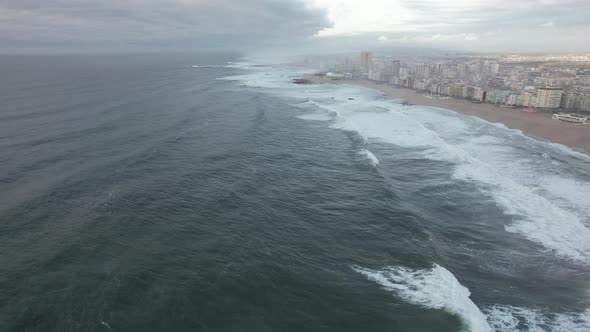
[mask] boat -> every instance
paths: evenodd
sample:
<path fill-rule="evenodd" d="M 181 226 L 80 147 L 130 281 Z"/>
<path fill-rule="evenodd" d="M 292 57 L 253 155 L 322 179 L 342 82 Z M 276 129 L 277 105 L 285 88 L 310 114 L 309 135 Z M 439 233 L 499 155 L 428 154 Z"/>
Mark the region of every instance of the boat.
<path fill-rule="evenodd" d="M 553 119 L 562 121 L 566 122 L 583 124 L 590 123 L 590 119 L 586 116 L 578 114 L 558 113 L 552 116 Z"/>

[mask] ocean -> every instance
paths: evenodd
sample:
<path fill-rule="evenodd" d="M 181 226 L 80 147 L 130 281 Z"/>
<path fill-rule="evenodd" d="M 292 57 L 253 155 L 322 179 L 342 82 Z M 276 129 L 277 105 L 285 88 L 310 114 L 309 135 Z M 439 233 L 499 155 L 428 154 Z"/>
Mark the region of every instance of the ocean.
<path fill-rule="evenodd" d="M 520 331 L 590 331 L 590 156 L 563 146 L 530 138 L 515 130 L 447 110 L 408 105 L 365 88 L 343 85 L 298 85 L 291 82 L 310 69 L 245 59 L 233 54 L 149 55 L 0 56 L 0 331 Z"/>

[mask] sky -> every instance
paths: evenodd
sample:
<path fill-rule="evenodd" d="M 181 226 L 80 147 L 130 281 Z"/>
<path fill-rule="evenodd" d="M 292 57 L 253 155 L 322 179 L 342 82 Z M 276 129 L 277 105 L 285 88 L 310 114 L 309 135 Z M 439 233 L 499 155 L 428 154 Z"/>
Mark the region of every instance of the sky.
<path fill-rule="evenodd" d="M 0 52 L 57 52 L 130 51 L 233 50 L 246 52 L 280 50 L 292 52 L 353 52 L 362 49 L 423 48 L 447 50 L 485 52 L 590 52 L 590 45 L 587 41 L 590 34 L 590 0 L 247 0 L 0 0 Z"/>

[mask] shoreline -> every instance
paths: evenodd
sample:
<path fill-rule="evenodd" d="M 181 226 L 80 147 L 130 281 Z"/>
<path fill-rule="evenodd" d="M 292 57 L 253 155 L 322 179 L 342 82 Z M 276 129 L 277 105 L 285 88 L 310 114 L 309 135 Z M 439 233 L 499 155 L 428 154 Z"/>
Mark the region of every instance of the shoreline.
<path fill-rule="evenodd" d="M 450 98 L 446 99 L 428 98 L 421 93 L 411 89 L 382 84 L 366 80 L 333 80 L 309 74 L 304 76 L 307 81 L 313 84 L 329 83 L 336 84 L 346 84 L 360 86 L 380 91 L 387 96 L 402 99 L 406 102 L 418 106 L 425 106 L 441 108 L 463 114 L 478 117 L 487 121 L 502 124 L 511 129 L 519 130 L 531 138 L 540 139 L 564 145 L 584 154 L 590 154 L 590 124 L 574 124 L 552 119 L 552 114 L 543 112 L 531 113 L 525 112 L 519 109 L 500 107 L 490 104 L 480 104 L 465 100 Z"/>

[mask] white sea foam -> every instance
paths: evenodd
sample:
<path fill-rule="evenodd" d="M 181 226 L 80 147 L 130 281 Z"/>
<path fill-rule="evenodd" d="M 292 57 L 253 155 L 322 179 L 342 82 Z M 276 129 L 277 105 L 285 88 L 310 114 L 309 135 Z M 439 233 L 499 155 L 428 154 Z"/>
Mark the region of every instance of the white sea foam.
<path fill-rule="evenodd" d="M 373 166 L 377 166 L 379 163 L 379 161 L 377 157 L 369 150 L 365 148 L 358 152 L 358 154 L 368 160 Z"/>
<path fill-rule="evenodd" d="M 381 270 L 372 270 L 354 266 L 354 270 L 364 275 L 370 280 L 376 282 L 385 289 L 394 293 L 405 301 L 428 308 L 445 310 L 460 317 L 464 323 L 466 331 L 477 332 L 483 332 L 492 331 L 485 316 L 470 298 L 470 291 L 460 283 L 451 272 L 436 264 L 430 270 L 415 270 L 403 267 L 391 267 Z"/>
<path fill-rule="evenodd" d="M 526 331 L 531 332 L 585 332 L 590 331 L 590 309 L 580 313 L 553 313 L 539 309 L 532 309 L 510 306 L 504 306 L 496 305 L 483 310 L 488 317 L 488 321 L 494 330 L 498 332 Z"/>
<path fill-rule="evenodd" d="M 305 101 L 306 107 L 324 115 L 299 117 L 306 120 L 326 119 L 326 113 L 332 117 L 331 127 L 356 133 L 368 143 L 375 141 L 384 142 L 411 149 L 422 154 L 423 158 L 441 160 L 455 164 L 454 176 L 457 180 L 474 182 L 480 185 L 481 190 L 490 195 L 513 221 L 505 226 L 506 231 L 516 233 L 541 245 L 546 249 L 560 256 L 590 264 L 590 204 L 588 183 L 581 181 L 564 169 L 551 170 L 562 166 L 550 159 L 550 154 L 557 153 L 585 160 L 588 156 L 557 144 L 537 141 L 502 125 L 436 108 L 415 106 L 407 107 L 393 101 L 380 98 L 380 94 L 373 90 L 351 86 L 325 84 L 321 85 L 295 85 L 290 82 L 303 73 L 288 69 L 251 67 L 249 74 L 224 78 L 237 81 L 246 86 L 264 89 L 269 93 Z"/>
<path fill-rule="evenodd" d="M 254 64 L 248 61 L 238 61 L 236 62 L 227 62 L 227 63 L 226 67 L 237 68 L 242 68 L 246 69 L 251 67 L 255 65 Z"/>
<path fill-rule="evenodd" d="M 529 167 L 530 159 L 503 142 L 503 138 L 482 134 L 474 136 L 470 132 L 485 124 L 484 120 L 471 120 L 448 113 L 442 113 L 426 108 L 416 108 L 408 111 L 383 114 L 348 114 L 341 112 L 345 119 L 340 126 L 349 130 L 355 130 L 370 139 L 378 139 L 404 147 L 424 149 L 424 157 L 450 161 L 457 165 L 454 174 L 455 178 L 462 180 L 476 181 L 485 185 L 485 189 L 507 213 L 513 217 L 514 222 L 506 226 L 506 231 L 518 233 L 531 240 L 540 244 L 559 255 L 586 263 L 590 262 L 590 230 L 584 222 L 590 217 L 590 201 L 578 196 L 590 190 L 583 183 L 569 180 L 567 190 L 558 191 L 555 187 L 545 186 L 549 194 L 542 195 L 538 190 L 547 174 L 543 169 L 536 169 Z M 575 196 L 577 199 L 570 197 L 567 204 L 561 204 L 557 197 Z M 500 130 L 507 130 L 499 126 L 493 126 Z"/>
<path fill-rule="evenodd" d="M 204 68 L 202 69 L 211 68 L 236 68 L 247 69 L 249 68 L 253 65 L 247 62 L 227 62 L 227 64 L 223 65 L 212 65 L 208 64 L 196 65 L 192 65 L 188 67 L 193 68 Z"/>
<path fill-rule="evenodd" d="M 590 230 L 584 222 L 590 217 L 589 200 L 582 200 L 571 197 L 590 191 L 585 184 L 564 177 L 565 174 L 557 176 L 553 175 L 554 182 L 556 177 L 568 183 L 567 190 L 559 190 L 559 186 L 546 185 L 545 182 L 548 177 L 545 167 L 537 168 L 531 166 L 531 158 L 540 158 L 533 153 L 529 156 L 525 155 L 506 144 L 501 137 L 494 137 L 485 145 L 479 140 L 492 137 L 483 133 L 475 137 L 468 135 L 462 129 L 457 136 L 450 130 L 444 128 L 453 122 L 439 121 L 435 129 L 442 137 L 439 148 L 445 151 L 450 160 L 458 163 L 454 175 L 458 179 L 476 181 L 485 185 L 485 189 L 508 214 L 513 216 L 514 222 L 506 227 L 507 231 L 514 232 L 542 245 L 559 255 L 587 263 L 590 262 Z M 479 125 L 486 122 L 476 119 L 474 125 Z M 539 190 L 543 185 L 546 189 L 544 193 Z"/>
<path fill-rule="evenodd" d="M 581 312 L 557 313 L 546 310 L 501 305 L 487 306 L 480 310 L 476 304 L 470 299 L 470 291 L 459 282 L 452 273 L 440 266 L 435 264 L 430 270 L 416 270 L 398 266 L 386 268 L 382 270 L 373 270 L 355 266 L 353 269 L 380 285 L 385 289 L 394 293 L 404 301 L 427 308 L 444 310 L 461 318 L 465 325 L 465 330 L 473 332 L 487 331 L 504 332 L 524 331 L 533 332 L 585 332 L 590 331 L 590 309 Z"/>
<path fill-rule="evenodd" d="M 330 115 L 324 114 L 303 114 L 305 115 L 300 115 L 297 117 L 303 120 L 316 121 L 328 121 L 332 120 L 332 117 Z"/>
<path fill-rule="evenodd" d="M 560 150 L 566 153 L 577 157 L 581 159 L 588 160 L 590 160 L 590 155 L 587 154 L 583 152 L 578 151 L 564 145 L 556 143 L 550 142 L 546 142 L 545 144 L 554 148 L 555 149 Z"/>
<path fill-rule="evenodd" d="M 497 169 L 474 158 L 471 162 L 464 163 L 458 166 L 455 172 L 455 178 L 466 180 L 472 180 L 489 185 L 487 190 L 495 200 L 508 214 L 512 215 L 514 220 L 512 224 L 506 226 L 507 231 L 517 233 L 554 251 L 556 254 L 575 259 L 582 262 L 590 262 L 590 230 L 583 223 L 575 212 L 571 212 L 561 207 L 554 202 L 538 194 L 533 187 L 519 182 L 509 170 Z"/>
<path fill-rule="evenodd" d="M 328 113 L 332 114 L 336 116 L 339 116 L 340 114 L 336 109 L 319 103 L 315 101 L 311 100 L 305 103 L 313 107 L 314 107 L 319 110 L 324 111 Z"/>
<path fill-rule="evenodd" d="M 223 68 L 227 66 L 219 65 L 193 65 L 189 67 L 196 68 Z"/>
<path fill-rule="evenodd" d="M 552 195 L 554 200 L 558 200 L 562 206 L 566 207 L 571 211 L 583 210 L 582 211 L 586 216 L 590 216 L 590 204 L 587 203 L 590 199 L 590 183 L 571 178 L 562 177 L 556 174 L 549 174 L 540 179 L 540 185 L 548 192 Z"/>

